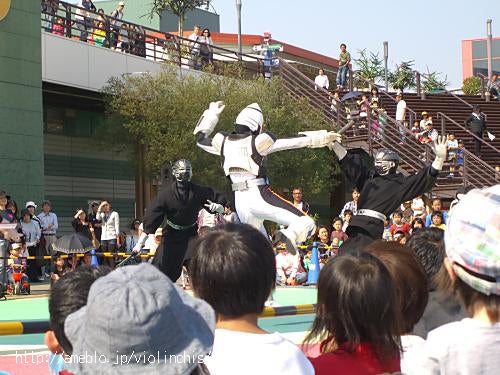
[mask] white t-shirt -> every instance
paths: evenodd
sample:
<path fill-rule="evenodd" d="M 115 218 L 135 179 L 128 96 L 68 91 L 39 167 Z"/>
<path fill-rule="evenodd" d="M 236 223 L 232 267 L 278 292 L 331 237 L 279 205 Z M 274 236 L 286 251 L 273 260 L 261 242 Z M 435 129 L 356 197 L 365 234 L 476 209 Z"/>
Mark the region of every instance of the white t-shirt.
<path fill-rule="evenodd" d="M 329 87 L 329 80 L 327 76 L 325 75 L 317 75 L 315 78 L 315 88 L 319 87 L 322 88 L 328 89 Z"/>
<path fill-rule="evenodd" d="M 411 209 L 414 211 L 414 215 L 416 216 L 420 216 L 424 213 L 425 207 L 424 201 L 420 198 L 414 198 L 412 201 Z"/>
<path fill-rule="evenodd" d="M 452 374 L 473 375 L 477 374 L 486 375 L 500 374 L 500 323 L 489 324 L 473 319 L 467 318 L 460 321 L 444 325 L 430 332 L 424 347 L 424 354 L 419 363 L 408 374 Z"/>
<path fill-rule="evenodd" d="M 406 103 L 404 100 L 400 100 L 397 104 L 396 113 L 396 121 L 403 121 L 405 120 L 405 116 L 406 110 L 405 112 L 406 107 Z"/>
<path fill-rule="evenodd" d="M 256 334 L 220 329 L 216 329 L 214 342 L 211 356 L 205 357 L 204 361 L 211 374 L 218 375 L 249 375 L 266 374 L 303 375 L 314 374 L 314 368 L 307 358 L 297 346 L 277 333 L 267 334 Z"/>
<path fill-rule="evenodd" d="M 423 355 L 425 343 L 424 339 L 418 336 L 414 335 L 405 335 L 401 337 L 401 342 L 403 351 L 401 352 L 400 359 L 401 373 L 406 374 L 411 373 L 411 370 L 417 366 Z"/>

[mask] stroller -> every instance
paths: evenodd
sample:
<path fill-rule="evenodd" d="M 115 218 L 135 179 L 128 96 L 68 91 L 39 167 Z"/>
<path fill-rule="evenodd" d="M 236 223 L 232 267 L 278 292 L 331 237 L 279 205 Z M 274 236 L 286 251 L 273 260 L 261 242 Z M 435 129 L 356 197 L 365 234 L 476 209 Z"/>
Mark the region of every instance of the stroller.
<path fill-rule="evenodd" d="M 16 295 L 26 294 L 30 295 L 30 285 L 28 276 L 24 272 L 26 266 L 23 264 L 11 263 L 12 273 L 12 280 L 9 284 L 7 289 L 8 293 Z"/>

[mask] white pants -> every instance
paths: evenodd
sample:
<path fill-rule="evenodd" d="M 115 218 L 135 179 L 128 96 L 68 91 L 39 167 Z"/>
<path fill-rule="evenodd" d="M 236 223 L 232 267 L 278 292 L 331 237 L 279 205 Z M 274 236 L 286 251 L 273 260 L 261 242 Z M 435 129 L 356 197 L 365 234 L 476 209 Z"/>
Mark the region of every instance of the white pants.
<path fill-rule="evenodd" d="M 288 227 L 281 232 L 288 238 L 296 243 L 301 243 L 306 241 L 308 237 L 312 236 L 316 230 L 316 226 L 313 219 L 297 208 L 290 202 L 271 191 L 267 184 L 262 186 L 257 186 L 241 191 L 235 191 L 235 204 L 237 213 L 241 222 L 251 225 L 259 230 L 267 236 L 263 223 L 266 219 Z"/>

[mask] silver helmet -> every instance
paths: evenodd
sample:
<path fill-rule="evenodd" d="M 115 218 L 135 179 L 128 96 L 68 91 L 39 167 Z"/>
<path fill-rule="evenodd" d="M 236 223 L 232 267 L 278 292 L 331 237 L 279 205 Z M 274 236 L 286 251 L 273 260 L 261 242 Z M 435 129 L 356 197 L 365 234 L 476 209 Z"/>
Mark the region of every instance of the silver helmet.
<path fill-rule="evenodd" d="M 378 175 L 382 176 L 395 173 L 398 167 L 400 160 L 398 153 L 392 150 L 387 149 L 379 150 L 375 156 L 375 169 Z"/>
<path fill-rule="evenodd" d="M 190 161 L 185 159 L 180 159 L 175 162 L 172 167 L 172 173 L 175 179 L 179 182 L 185 183 L 190 181 L 192 177 L 192 167 Z"/>

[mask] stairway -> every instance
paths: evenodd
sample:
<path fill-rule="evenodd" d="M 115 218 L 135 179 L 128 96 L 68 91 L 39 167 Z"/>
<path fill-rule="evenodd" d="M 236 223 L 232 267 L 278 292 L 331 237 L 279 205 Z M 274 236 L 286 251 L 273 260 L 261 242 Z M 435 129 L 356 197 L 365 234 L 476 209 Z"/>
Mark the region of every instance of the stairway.
<path fill-rule="evenodd" d="M 372 156 L 380 149 L 387 148 L 397 151 L 401 157 L 400 172 L 406 175 L 415 173 L 422 168 L 432 162 L 434 156 L 429 146 L 421 144 L 414 138 L 408 130 L 405 143 L 400 145 L 400 134 L 394 118 L 396 102 L 387 93 L 383 93 L 383 102 L 387 112 L 385 130 L 382 138 L 376 137 L 376 133 L 367 129 L 359 129 L 356 133 L 351 128 L 344 133 L 347 148 L 362 148 Z M 332 128 L 339 129 L 347 124 L 348 120 L 344 110 L 338 105 L 332 106 L 332 102 L 327 91 L 319 88 L 315 90 L 313 81 L 294 66 L 284 60 L 280 60 L 279 74 L 285 87 L 290 94 L 296 97 L 306 97 L 312 105 L 322 111 L 326 120 L 332 124 Z M 449 165 L 445 164 L 431 193 L 441 197 L 454 197 L 457 188 L 465 184 L 478 188 L 494 185 L 498 178 L 492 165 L 478 158 L 466 149 L 464 154 L 464 165 L 462 175 L 448 179 Z M 462 134 L 454 119 L 443 113 L 442 117 L 447 130 L 454 131 L 458 137 L 465 137 L 466 131 Z M 446 107 L 453 108 L 448 101 L 443 100 L 444 105 L 440 106 L 440 96 L 448 95 L 439 95 L 428 99 L 427 104 L 431 101 L 436 105 L 431 107 L 440 111 L 445 111 Z M 493 161 L 498 160 L 498 154 L 494 149 L 486 154 L 486 147 L 484 147 L 485 154 Z M 490 121 L 495 118 L 496 114 L 495 110 L 485 106 Z M 410 94 L 407 101 L 409 107 L 420 99 Z M 498 132 L 493 124 L 491 130 L 500 137 L 500 127 Z M 467 107 L 468 111 L 460 112 L 469 114 L 471 110 Z M 371 124 L 373 119 L 369 118 L 367 123 Z M 412 116 L 417 117 L 414 110 Z M 459 101 L 452 96 L 453 101 Z"/>

